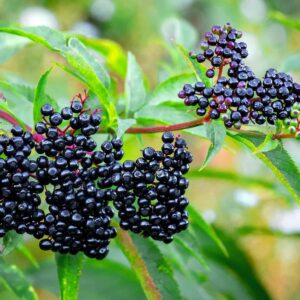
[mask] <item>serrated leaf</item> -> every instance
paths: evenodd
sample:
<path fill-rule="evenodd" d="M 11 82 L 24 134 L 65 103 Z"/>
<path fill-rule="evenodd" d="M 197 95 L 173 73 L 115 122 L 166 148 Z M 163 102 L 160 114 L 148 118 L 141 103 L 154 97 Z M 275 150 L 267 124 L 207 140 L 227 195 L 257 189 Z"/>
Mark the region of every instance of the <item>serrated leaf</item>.
<path fill-rule="evenodd" d="M 0 64 L 4 63 L 6 61 L 11 57 L 20 49 L 26 46 L 29 42 L 28 40 L 21 37 L 16 36 L 12 36 L 8 34 L 4 33 L 0 33 L 0 46 L 1 50 L 0 55 Z"/>
<path fill-rule="evenodd" d="M 272 133 L 269 134 L 267 134 L 264 141 L 257 147 L 256 148 L 253 152 L 253 154 L 256 154 L 260 152 L 266 152 L 274 149 L 278 147 L 279 141 L 277 140 L 272 139 L 273 135 Z"/>
<path fill-rule="evenodd" d="M 83 44 L 76 38 L 70 38 L 68 41 L 68 50 L 65 54 L 67 60 L 72 67 L 82 74 L 85 78 L 90 79 L 94 79 L 96 77 L 102 84 L 107 91 L 110 85 L 110 78 L 107 72 L 96 59 Z"/>
<path fill-rule="evenodd" d="M 25 276 L 19 268 L 14 265 L 10 265 L 5 262 L 1 257 L 0 260 L 0 278 L 4 279 L 5 284 L 9 290 L 15 294 L 20 300 L 38 300 L 38 297 L 32 285 L 30 284 Z"/>
<path fill-rule="evenodd" d="M 87 85 L 87 80 L 78 72 L 77 71 L 70 68 L 60 63 L 56 62 L 55 61 L 54 65 L 60 68 L 67 73 L 68 73 L 81 81 Z"/>
<path fill-rule="evenodd" d="M 120 119 L 119 117 L 118 122 L 117 137 L 122 137 L 128 128 L 129 128 L 133 125 L 136 124 L 136 120 L 134 119 Z"/>
<path fill-rule="evenodd" d="M 83 261 L 84 257 L 82 253 L 76 255 L 64 254 L 60 254 L 58 252 L 55 256 L 56 260 L 57 270 L 60 288 L 60 300 L 73 300 L 78 299 L 79 286 L 80 282 L 80 278 L 83 265 Z"/>
<path fill-rule="evenodd" d="M 30 27 L 20 28 L 11 26 L 13 27 L 0 27 L 0 32 L 5 32 L 25 37 L 35 42 L 43 45 L 49 49 L 60 53 L 67 61 L 71 67 L 72 67 L 79 73 L 82 80 L 90 89 L 94 91 L 102 105 L 106 119 L 104 123 L 108 128 L 115 128 L 117 121 L 117 115 L 115 107 L 109 100 L 109 95 L 108 90 L 110 83 L 110 79 L 106 71 L 96 59 L 82 43 L 78 39 L 43 26 L 35 27 Z"/>
<path fill-rule="evenodd" d="M 261 153 L 257 153 L 256 156 L 268 167 L 272 170 L 274 174 L 279 180 L 287 189 L 296 201 L 300 204 L 300 173 L 294 162 L 288 153 L 280 143 L 276 148 L 267 152 Z M 264 140 L 264 137 L 245 134 L 231 135 L 229 132 L 228 135 L 245 145 L 253 152 Z"/>
<path fill-rule="evenodd" d="M 65 35 L 60 32 L 45 26 L 27 27 L 22 28 L 11 26 L 9 27 L 0 27 L 0 32 L 4 32 L 21 36 L 25 37 L 35 42 L 43 45 L 51 50 L 58 51 L 66 51 L 66 39 Z"/>
<path fill-rule="evenodd" d="M 183 100 L 178 98 L 177 93 L 182 89 L 184 84 L 191 82 L 193 82 L 197 79 L 193 73 L 184 73 L 186 74 L 182 74 L 171 77 L 164 81 L 159 84 L 151 94 L 149 97 L 149 104 L 153 105 L 157 105 L 164 102 L 171 101 L 182 103 L 183 103 Z"/>
<path fill-rule="evenodd" d="M 125 105 L 125 112 L 126 116 L 137 111 L 144 106 L 146 99 L 146 92 L 144 83 L 144 79 L 142 71 L 134 55 L 129 52 L 128 57 L 127 70 L 125 82 L 125 96 L 126 100 Z"/>
<path fill-rule="evenodd" d="M 125 53 L 121 46 L 112 40 L 91 38 L 83 36 L 78 36 L 79 40 L 80 40 L 88 47 L 93 49 L 105 57 L 107 67 L 118 74 L 121 78 L 125 78 L 127 66 L 127 58 Z"/>
<path fill-rule="evenodd" d="M 272 11 L 269 15 L 271 19 L 275 20 L 281 23 L 282 25 L 299 30 L 300 30 L 300 24 L 299 20 L 294 19 L 289 17 L 278 11 Z"/>
<path fill-rule="evenodd" d="M 193 115 L 187 112 L 186 111 L 186 107 L 183 106 L 185 105 L 171 103 L 169 102 L 165 102 L 159 105 L 148 105 L 143 107 L 142 109 L 135 113 L 135 117 L 139 120 L 151 120 L 156 121 L 167 124 L 176 124 L 191 121 L 195 119 Z"/>
<path fill-rule="evenodd" d="M 65 55 L 68 62 L 84 79 L 84 83 L 88 85 L 88 86 L 97 96 L 105 113 L 107 118 L 106 122 L 108 127 L 113 128 L 116 126 L 117 120 L 117 113 L 115 107 L 113 103 L 109 101 L 109 96 L 108 89 L 110 84 L 110 80 L 108 74 L 88 51 L 82 43 L 77 39 L 71 38 L 68 43 L 68 51 Z"/>
<path fill-rule="evenodd" d="M 223 254 L 224 256 L 228 256 L 229 254 L 225 246 L 212 227 L 208 224 L 206 222 L 202 217 L 194 208 L 190 206 L 189 209 L 189 213 L 190 221 L 191 225 L 189 226 L 192 227 L 188 230 L 192 231 L 195 236 L 197 236 L 197 232 L 202 232 L 206 234 L 215 244 Z M 195 239 L 199 246 L 202 246 L 198 243 L 202 243 L 199 240 L 198 242 L 196 237 Z"/>
<path fill-rule="evenodd" d="M 41 121 L 41 116 L 42 118 L 41 111 L 41 107 L 45 104 L 51 104 L 53 108 L 57 111 L 58 110 L 58 106 L 57 102 L 53 99 L 47 96 L 45 92 L 46 87 L 48 78 L 53 68 L 54 67 L 51 67 L 42 75 L 35 90 L 33 105 L 33 117 L 34 123 Z"/>
<path fill-rule="evenodd" d="M 133 241 L 146 265 L 149 272 L 161 294 L 163 299 L 169 300 L 178 299 L 183 299 L 181 295 L 176 282 L 173 277 L 173 273 L 172 270 L 165 260 L 161 253 L 159 249 L 155 244 L 155 243 L 148 239 L 142 239 L 136 235 L 132 235 Z"/>
<path fill-rule="evenodd" d="M 207 165 L 219 152 L 221 150 L 225 140 L 226 134 L 226 130 L 223 124 L 216 122 L 212 122 L 214 123 L 209 123 L 205 124 L 207 134 L 207 138 L 211 141 L 211 144 L 209 148 L 205 159 L 199 171 L 203 170 Z"/>
<path fill-rule="evenodd" d="M 182 46 L 181 45 L 177 45 L 177 47 L 179 51 L 188 64 L 195 74 L 196 78 L 197 76 L 198 81 L 202 81 L 208 87 L 212 86 L 212 80 L 211 80 L 205 75 L 207 70 L 207 69 L 203 64 L 199 63 L 194 59 L 190 58 L 189 53 L 189 51 Z"/>
<path fill-rule="evenodd" d="M 182 299 L 177 283 L 174 279 L 172 270 L 165 260 L 158 247 L 153 242 L 148 239 L 143 239 L 139 237 L 121 230 L 117 239 L 118 244 L 130 263 L 139 280 L 146 295 L 149 300 L 167 299 Z"/>

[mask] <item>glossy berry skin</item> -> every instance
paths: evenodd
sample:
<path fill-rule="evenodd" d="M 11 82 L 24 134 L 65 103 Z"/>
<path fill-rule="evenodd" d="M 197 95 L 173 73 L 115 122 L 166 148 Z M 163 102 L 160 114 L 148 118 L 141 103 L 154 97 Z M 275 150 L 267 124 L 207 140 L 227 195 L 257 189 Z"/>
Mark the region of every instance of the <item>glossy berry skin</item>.
<path fill-rule="evenodd" d="M 20 126 L 14 126 L 11 130 L 12 137 L 2 135 L 0 138 L 0 148 L 2 148 L 5 155 L 0 160 L 0 236 L 3 237 L 8 231 L 13 230 L 20 234 L 30 233 L 30 228 L 35 228 L 35 224 L 43 217 L 43 212 L 39 207 L 41 200 L 39 194 L 43 192 L 43 187 L 39 182 L 34 179 L 30 178 L 30 174 L 34 174 L 37 170 L 37 165 L 34 160 L 28 158 L 34 145 L 33 136 L 28 132 L 24 132 Z M 33 230 L 32 234 L 39 236 L 42 230 L 38 231 Z"/>
<path fill-rule="evenodd" d="M 36 174 L 37 179 L 42 186 L 52 186 L 47 188 L 46 197 L 49 213 L 41 216 L 40 222 L 31 228 L 31 232 L 39 232 L 36 238 L 43 238 L 40 242 L 40 249 L 45 250 L 51 250 L 57 252 L 75 254 L 82 251 L 90 258 L 103 259 L 108 253 L 108 247 L 110 240 L 116 236 L 116 229 L 109 224 L 114 211 L 107 205 L 111 192 L 105 190 L 111 183 L 114 170 L 118 170 L 118 160 L 123 158 L 122 140 L 115 138 L 111 141 L 105 141 L 96 152 L 97 145 L 91 135 L 96 133 L 101 122 L 101 116 L 96 113 L 90 115 L 84 112 L 82 103 L 76 100 L 71 103 L 70 107 L 63 108 L 60 113 L 52 111 L 50 115 L 43 115 L 45 121 L 37 124 L 36 129 L 40 134 L 44 134 L 44 139 L 35 145 L 37 151 L 40 155 L 37 161 L 38 168 Z M 71 134 L 62 134 L 59 126 L 63 120 L 69 121 L 69 126 L 75 131 Z M 23 178 L 16 177 L 17 182 Z M 48 118 L 50 125 L 46 122 Z M 39 229 L 42 225 L 43 231 Z"/>
<path fill-rule="evenodd" d="M 185 210 L 188 204 L 188 200 L 184 195 L 185 191 L 188 186 L 188 181 L 183 175 L 188 171 L 192 158 L 191 154 L 186 150 L 186 142 L 181 138 L 175 138 L 173 134 L 169 132 L 165 132 L 162 136 L 163 144 L 160 152 L 150 147 L 145 148 L 142 152 L 143 156 L 134 161 L 126 161 L 121 165 L 119 170 L 115 173 L 111 184 L 116 186 L 116 191 L 113 195 L 112 199 L 120 219 L 120 225 L 122 229 L 141 234 L 145 237 L 148 237 L 168 243 L 172 241 L 174 234 L 186 229 L 188 225 L 188 216 Z"/>

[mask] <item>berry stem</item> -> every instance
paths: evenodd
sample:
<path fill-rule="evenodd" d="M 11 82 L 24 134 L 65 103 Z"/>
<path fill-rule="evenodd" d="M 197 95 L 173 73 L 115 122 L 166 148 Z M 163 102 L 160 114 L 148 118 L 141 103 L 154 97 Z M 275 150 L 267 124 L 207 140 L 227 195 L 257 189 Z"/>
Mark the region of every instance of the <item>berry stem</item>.
<path fill-rule="evenodd" d="M 126 133 L 134 134 L 137 133 L 146 133 L 144 134 L 151 133 L 155 133 L 169 131 L 175 131 L 196 127 L 205 123 L 209 121 L 206 116 L 205 118 L 199 118 L 195 120 L 188 122 L 187 122 L 171 125 L 156 126 L 150 127 L 137 127 L 127 128 Z"/>
<path fill-rule="evenodd" d="M 223 68 L 225 64 L 224 61 L 224 59 L 223 59 L 218 71 L 218 74 L 217 79 L 218 81 L 221 77 L 223 72 Z"/>
<path fill-rule="evenodd" d="M 19 125 L 19 122 L 12 116 L 8 113 L 4 111 L 0 111 L 0 118 L 5 120 L 11 124 L 14 125 Z M 31 127 L 25 124 L 26 127 L 28 131 L 31 131 L 32 129 Z"/>

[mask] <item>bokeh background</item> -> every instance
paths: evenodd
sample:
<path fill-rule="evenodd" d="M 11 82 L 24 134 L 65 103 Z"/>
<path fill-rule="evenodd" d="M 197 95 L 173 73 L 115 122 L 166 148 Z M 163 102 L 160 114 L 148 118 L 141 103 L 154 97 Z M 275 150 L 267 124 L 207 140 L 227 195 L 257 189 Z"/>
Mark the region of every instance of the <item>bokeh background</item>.
<path fill-rule="evenodd" d="M 220 1 L 198 0 L 68 0 L 60 1 L 50 0 L 38 1 L 0 0 L 0 19 L 3 24 L 19 23 L 26 26 L 45 25 L 59 30 L 77 33 L 92 37 L 111 39 L 120 44 L 125 50 L 134 53 L 144 72 L 150 90 L 167 77 L 181 73 L 186 69 L 186 65 L 179 61 L 174 44 L 177 41 L 190 50 L 196 49 L 204 32 L 214 24 L 223 24 L 228 21 L 244 32 L 244 38 L 249 48 L 249 56 L 248 63 L 259 76 L 263 76 L 265 70 L 271 66 L 280 70 L 289 72 L 300 82 L 300 31 L 285 25 L 277 20 L 284 16 L 295 20 L 300 18 L 300 2 L 296 0 L 283 1 L 277 0 L 226 0 Z M 247 253 L 258 275 L 274 300 L 293 300 L 300 299 L 300 209 L 284 188 L 266 167 L 247 150 L 228 139 L 225 147 L 201 174 L 191 178 L 191 187 L 188 194 L 192 203 L 208 222 L 214 224 L 231 235 Z M 53 62 L 60 59 L 40 46 L 29 45 L 0 66 L 0 78 L 12 78 L 35 87 L 41 75 Z M 31 279 L 38 292 L 41 299 L 58 299 L 58 288 L 52 255 L 38 250 L 37 242 L 27 239 L 25 244 L 39 265 L 38 270 L 17 251 L 12 252 L 8 259 L 22 268 Z M 123 293 L 110 295 L 109 288 L 113 289 L 123 277 L 114 277 L 112 269 L 102 267 L 100 262 L 87 262 L 94 266 L 83 273 L 82 285 L 84 290 L 81 299 L 119 299 Z M 52 74 L 46 91 L 62 103 L 66 103 L 74 95 L 83 90 L 83 85 L 57 68 Z M 143 145 L 151 144 L 159 147 L 159 140 L 157 134 L 141 138 L 126 137 L 126 152 L 129 157 L 138 156 Z M 209 141 L 186 135 L 195 158 L 191 169 L 196 170 L 200 167 L 209 146 Z M 283 142 L 299 167 L 300 165 L 299 142 L 294 141 Z M 125 259 L 119 251 L 113 249 L 110 257 L 112 261 Z M 98 284 L 107 285 L 107 294 L 96 294 Z M 15 299 L 12 294 L 4 291 L 0 293 L 0 299 Z M 123 82 L 116 76 L 118 92 L 123 93 Z M 136 293 L 142 293 L 136 282 Z"/>

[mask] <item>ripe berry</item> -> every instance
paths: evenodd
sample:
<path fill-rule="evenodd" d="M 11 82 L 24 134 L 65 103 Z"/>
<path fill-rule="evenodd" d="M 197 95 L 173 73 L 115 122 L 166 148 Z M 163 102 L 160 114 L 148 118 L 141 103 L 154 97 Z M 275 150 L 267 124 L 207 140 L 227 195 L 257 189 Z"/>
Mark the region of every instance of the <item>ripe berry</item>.
<path fill-rule="evenodd" d="M 45 116 L 51 116 L 54 110 L 52 106 L 50 104 L 46 104 L 42 106 L 41 111 L 42 115 Z"/>

